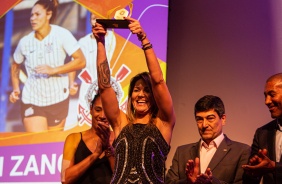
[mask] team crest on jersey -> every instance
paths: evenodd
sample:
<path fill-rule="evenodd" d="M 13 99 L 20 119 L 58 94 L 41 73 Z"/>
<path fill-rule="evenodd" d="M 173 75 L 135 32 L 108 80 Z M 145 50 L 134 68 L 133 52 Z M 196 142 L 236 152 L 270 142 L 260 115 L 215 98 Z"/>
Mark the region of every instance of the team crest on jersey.
<path fill-rule="evenodd" d="M 53 43 L 48 43 L 46 44 L 45 45 L 45 49 L 47 53 L 51 53 L 53 50 Z"/>

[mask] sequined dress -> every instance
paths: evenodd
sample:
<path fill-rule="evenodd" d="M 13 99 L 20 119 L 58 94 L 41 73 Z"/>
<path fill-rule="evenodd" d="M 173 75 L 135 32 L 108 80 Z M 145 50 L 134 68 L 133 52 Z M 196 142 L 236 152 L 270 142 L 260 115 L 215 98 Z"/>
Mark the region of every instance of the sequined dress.
<path fill-rule="evenodd" d="M 117 138 L 114 142 L 115 152 L 115 170 L 111 182 L 113 184 L 128 184 L 133 183 L 138 184 L 142 183 L 143 184 L 155 184 L 164 183 L 165 171 L 165 162 L 170 149 L 170 147 L 164 139 L 162 135 L 158 129 L 154 124 L 151 123 L 147 124 L 133 124 L 127 125 L 123 128 L 121 132 Z"/>

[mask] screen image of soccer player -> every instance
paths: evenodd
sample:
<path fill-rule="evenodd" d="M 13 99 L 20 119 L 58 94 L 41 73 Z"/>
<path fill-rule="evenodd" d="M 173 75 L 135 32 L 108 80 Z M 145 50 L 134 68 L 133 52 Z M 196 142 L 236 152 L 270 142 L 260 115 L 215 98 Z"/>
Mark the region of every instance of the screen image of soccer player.
<path fill-rule="evenodd" d="M 93 92 L 98 89 L 95 82 L 97 78 L 95 65 L 96 53 L 95 42 L 87 46 L 88 42 L 82 39 L 91 35 L 91 26 L 90 22 L 91 12 L 98 18 L 114 18 L 117 11 L 127 11 L 130 16 L 139 20 L 150 37 L 162 68 L 164 74 L 166 74 L 166 62 L 168 11 L 168 1 L 158 0 L 152 2 L 139 0 L 135 1 L 129 0 L 113 1 L 109 0 L 97 3 L 84 0 L 59 0 L 56 19 L 53 24 L 66 29 L 75 37 L 86 59 L 86 67 L 76 72 L 74 80 L 78 87 L 77 93 L 69 96 L 68 113 L 64 127 L 60 129 L 53 129 L 42 132 L 27 132 L 23 124 L 21 114 L 21 99 L 12 104 L 9 100 L 9 96 L 13 89 L 10 77 L 6 77 L 4 82 L 1 87 L 9 90 L 5 92 L 5 100 L 1 102 L 1 107 L 5 107 L 2 111 L 0 125 L 1 130 L 0 137 L 0 182 L 52 182 L 56 183 L 60 182 L 60 173 L 63 147 L 66 136 L 73 132 L 78 132 L 90 128 L 91 124 L 91 117 L 89 111 L 89 99 L 93 99 Z M 108 29 L 108 33 L 106 37 L 107 54 L 110 67 L 112 71 L 112 78 L 116 81 L 116 85 L 120 92 L 118 96 L 121 110 L 125 110 L 127 102 L 127 92 L 130 78 L 140 72 L 148 70 L 145 61 L 143 51 L 137 38 L 127 29 Z M 3 75 L 10 76 L 10 64 L 14 59 L 14 53 L 20 40 L 25 36 L 32 33 L 30 22 L 31 11 L 36 0 L 24 1 L 20 2 L 16 1 L 11 1 L 4 4 L 6 10 L 2 15 L 0 24 L 3 28 L 3 32 L 1 32 L 2 44 L 1 51 L 4 55 L 1 59 L 2 66 L 2 81 L 4 80 Z M 22 64 L 19 72 L 20 86 L 21 90 L 25 85 L 29 76 L 27 65 Z M 44 57 L 44 52 L 51 53 L 55 50 L 54 45 L 52 42 L 43 45 L 41 56 Z M 67 56 L 65 62 L 69 62 L 72 58 Z M 35 48 L 34 53 L 41 54 Z M 155 23 L 150 22 L 154 18 Z M 30 57 L 24 53 L 24 57 Z M 32 113 L 31 109 L 28 113 Z"/>

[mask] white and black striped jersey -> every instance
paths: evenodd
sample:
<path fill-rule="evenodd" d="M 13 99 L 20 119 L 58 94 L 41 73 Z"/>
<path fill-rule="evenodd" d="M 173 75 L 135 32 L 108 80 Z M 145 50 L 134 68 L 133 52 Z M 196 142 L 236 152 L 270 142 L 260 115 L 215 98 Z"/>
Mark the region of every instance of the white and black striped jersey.
<path fill-rule="evenodd" d="M 93 33 L 90 33 L 80 39 L 79 42 L 81 48 L 84 55 L 86 59 L 86 67 L 82 70 L 78 76 L 81 81 L 80 89 L 79 94 L 78 108 L 78 112 L 82 117 L 81 121 L 85 121 L 82 119 L 87 119 L 89 115 L 89 110 L 88 103 L 86 99 L 88 89 L 92 83 L 96 80 L 97 80 L 97 71 L 96 67 L 97 53 L 97 44 L 96 40 L 92 34 Z M 107 33 L 105 37 L 105 45 L 108 62 L 110 62 L 112 58 L 116 45 L 116 38 L 113 31 L 107 29 Z M 85 113 L 82 116 L 81 113 Z"/>
<path fill-rule="evenodd" d="M 24 62 L 27 73 L 27 79 L 24 86 L 22 94 L 22 99 L 23 103 L 28 103 L 33 104 L 39 106 L 46 106 L 54 104 L 62 101 L 66 99 L 69 95 L 69 81 L 68 74 L 51 75 L 43 74 L 39 74 L 35 72 L 35 67 L 39 65 L 48 65 L 52 67 L 57 67 L 65 64 L 66 53 L 70 56 L 80 48 L 79 44 L 71 32 L 64 28 L 55 25 L 51 25 L 51 30 L 49 34 L 41 41 L 35 38 L 34 31 L 22 38 L 19 43 L 14 53 L 14 61 L 19 64 Z"/>

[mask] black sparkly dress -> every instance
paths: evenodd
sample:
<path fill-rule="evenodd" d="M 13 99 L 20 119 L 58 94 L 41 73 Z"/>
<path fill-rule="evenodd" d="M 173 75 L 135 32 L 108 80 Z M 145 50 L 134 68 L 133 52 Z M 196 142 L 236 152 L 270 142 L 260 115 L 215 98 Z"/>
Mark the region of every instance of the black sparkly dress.
<path fill-rule="evenodd" d="M 109 184 L 112 176 L 112 172 L 108 159 L 105 157 L 101 158 L 98 158 L 86 171 L 75 183 L 76 184 Z M 88 149 L 88 148 L 83 140 L 81 134 L 81 139 L 75 153 L 75 164 L 79 163 L 87 157 L 93 153 Z"/>
<path fill-rule="evenodd" d="M 162 135 L 158 129 L 154 124 L 151 123 L 147 124 L 133 124 L 127 125 L 123 128 L 121 132 L 117 138 L 114 142 L 115 152 L 115 170 L 111 182 L 113 184 L 128 184 L 132 183 L 139 184 L 155 184 L 164 183 L 165 173 L 165 162 L 170 149 L 170 147 L 164 139 Z"/>

